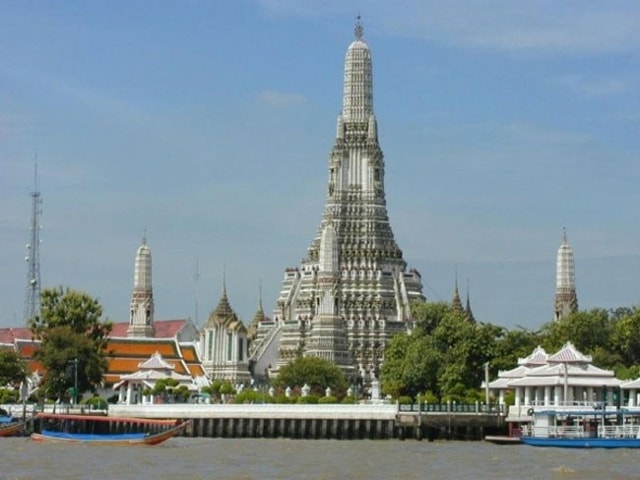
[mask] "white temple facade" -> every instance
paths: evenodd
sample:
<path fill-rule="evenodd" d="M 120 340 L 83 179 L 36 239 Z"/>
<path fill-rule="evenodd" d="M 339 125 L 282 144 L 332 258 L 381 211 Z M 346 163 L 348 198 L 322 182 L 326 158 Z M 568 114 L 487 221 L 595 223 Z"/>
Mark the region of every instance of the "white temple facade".
<path fill-rule="evenodd" d="M 562 243 L 558 250 L 556 268 L 555 310 L 554 318 L 556 321 L 578 310 L 578 306 L 575 281 L 575 267 L 573 251 L 567 240 L 566 230 L 564 230 Z"/>
<path fill-rule="evenodd" d="M 145 235 L 140 246 L 137 251 L 135 259 L 134 272 L 134 282 L 130 306 L 130 311 L 129 326 L 127 332 L 128 337 L 154 337 L 155 333 L 154 328 L 154 306 L 152 284 L 152 262 L 150 249 L 147 245 L 146 235 Z"/>
<path fill-rule="evenodd" d="M 423 299 L 421 277 L 416 270 L 408 269 L 401 250 L 396 244 L 387 213 L 384 185 L 385 163 L 378 139 L 377 121 L 373 108 L 373 81 L 371 51 L 363 39 L 363 30 L 359 20 L 355 29 L 355 39 L 348 47 L 345 58 L 342 111 L 338 117 L 335 143 L 329 155 L 327 197 L 323 215 L 317 233 L 300 265 L 295 268 L 287 268 L 272 320 L 264 323 L 255 342 L 278 342 L 278 350 L 256 345 L 255 351 L 263 355 L 267 352 L 278 353 L 273 361 L 275 369 L 302 355 L 309 354 L 333 357 L 334 362 L 346 362 L 343 350 L 344 339 L 358 376 L 366 381 L 374 379 L 384 358 L 385 345 L 394 334 L 406 331 L 411 323 L 410 302 Z M 331 259 L 330 271 L 321 262 L 323 238 L 330 227 L 335 236 L 336 250 Z M 319 337 L 330 342 L 319 348 Z M 273 362 L 255 358 L 259 365 Z"/>
<path fill-rule="evenodd" d="M 227 380 L 234 384 L 248 383 L 251 379 L 249 368 L 249 359 L 247 329 L 230 306 L 225 287 L 221 298 L 217 306 L 210 316 L 202 331 L 201 345 L 203 349 L 201 353 L 202 367 L 211 380 Z"/>

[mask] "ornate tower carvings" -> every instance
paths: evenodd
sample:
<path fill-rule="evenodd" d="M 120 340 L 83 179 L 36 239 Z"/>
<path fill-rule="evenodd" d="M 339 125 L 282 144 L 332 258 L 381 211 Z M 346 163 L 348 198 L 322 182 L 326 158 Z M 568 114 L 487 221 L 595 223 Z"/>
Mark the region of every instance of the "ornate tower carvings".
<path fill-rule="evenodd" d="M 349 356 L 354 360 L 359 377 L 373 379 L 384 357 L 384 348 L 391 336 L 406 329 L 411 320 L 410 301 L 423 298 L 421 279 L 417 270 L 408 270 L 401 251 L 394 239 L 387 212 L 384 188 L 384 158 L 378 142 L 377 123 L 373 108 L 372 62 L 369 47 L 362 39 L 363 30 L 358 18 L 355 30 L 355 39 L 348 47 L 345 57 L 342 113 L 338 116 L 335 143 L 329 155 L 327 200 L 318 231 L 299 267 L 286 269 L 283 284 L 274 313 L 275 328 L 283 328 L 277 365 L 283 365 L 299 354 L 332 357 L 332 361 L 341 364 L 347 361 L 341 348 L 345 339 Z"/>
<path fill-rule="evenodd" d="M 563 232 L 563 241 L 558 250 L 557 256 L 556 273 L 555 310 L 555 320 L 558 320 L 569 314 L 578 310 L 578 306 L 575 282 L 575 269 L 573 251 L 567 240 L 566 229 Z"/>
<path fill-rule="evenodd" d="M 155 337 L 154 322 L 154 307 L 152 285 L 152 262 L 150 249 L 147 245 L 146 235 L 142 238 L 142 243 L 136 253 L 134 269 L 134 283 L 130 307 L 130 323 L 126 334 L 130 337 Z"/>

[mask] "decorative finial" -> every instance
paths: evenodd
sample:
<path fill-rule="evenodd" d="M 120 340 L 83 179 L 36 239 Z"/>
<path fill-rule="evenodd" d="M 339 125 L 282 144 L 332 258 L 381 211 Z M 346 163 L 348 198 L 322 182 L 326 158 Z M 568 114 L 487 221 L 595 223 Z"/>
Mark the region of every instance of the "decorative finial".
<path fill-rule="evenodd" d="M 262 294 L 262 281 L 260 278 L 259 283 L 259 311 L 263 311 Z"/>
<path fill-rule="evenodd" d="M 147 244 L 147 230 L 145 227 L 143 234 L 142 240 L 142 244 L 146 246 Z"/>
<path fill-rule="evenodd" d="M 226 264 L 223 264 L 223 296 L 225 296 L 225 298 L 227 294 L 226 289 Z"/>
<path fill-rule="evenodd" d="M 354 31 L 355 33 L 356 40 L 360 40 L 362 38 L 363 32 L 363 27 L 361 23 L 361 17 L 359 13 L 356 18 L 356 23 Z"/>
<path fill-rule="evenodd" d="M 567 240 L 566 227 L 563 227 L 563 243 L 566 244 L 568 243 Z"/>

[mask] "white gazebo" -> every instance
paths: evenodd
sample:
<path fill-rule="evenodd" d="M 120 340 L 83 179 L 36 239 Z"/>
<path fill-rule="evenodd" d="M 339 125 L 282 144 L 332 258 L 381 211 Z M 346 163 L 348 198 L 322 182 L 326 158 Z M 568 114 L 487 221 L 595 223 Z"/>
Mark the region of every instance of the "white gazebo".
<path fill-rule="evenodd" d="M 156 352 L 147 360 L 139 365 L 139 370 L 131 374 L 121 375 L 119 382 L 114 385 L 113 389 L 118 391 L 118 403 L 131 404 L 143 403 L 144 404 L 153 404 L 153 396 L 149 395 L 142 395 L 145 389 L 153 389 L 159 380 L 172 378 L 177 381 L 179 386 L 184 384 L 191 391 L 198 392 L 198 387 L 190 375 L 186 375 L 175 372 L 175 367 L 164 360 L 160 353 Z"/>
<path fill-rule="evenodd" d="M 622 382 L 615 377 L 613 371 L 601 369 L 591 364 L 593 357 L 580 353 L 571 342 L 567 342 L 561 350 L 549 356 L 541 347 L 537 347 L 532 354 L 524 359 L 519 359 L 517 368 L 506 372 L 499 372 L 498 379 L 489 383 L 489 390 L 498 390 L 500 402 L 504 403 L 504 392 L 511 389 L 515 394 L 515 403 L 509 410 L 509 418 L 530 417 L 531 408 L 537 406 L 549 406 L 590 405 L 597 401 L 604 401 L 613 405 L 613 389 L 621 386 Z M 602 398 L 602 391 L 607 391 L 607 398 Z"/>

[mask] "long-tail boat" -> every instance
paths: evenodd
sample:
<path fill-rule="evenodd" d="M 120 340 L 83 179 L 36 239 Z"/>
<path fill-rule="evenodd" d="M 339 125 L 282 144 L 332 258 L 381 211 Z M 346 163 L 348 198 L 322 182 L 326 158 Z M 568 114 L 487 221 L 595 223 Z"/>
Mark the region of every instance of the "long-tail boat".
<path fill-rule="evenodd" d="M 182 433 L 190 423 L 190 421 L 177 420 L 165 420 L 74 414 L 48 414 L 40 413 L 37 417 L 40 421 L 40 432 L 31 433 L 31 438 L 36 441 L 64 443 L 75 443 L 97 445 L 156 445 Z"/>

